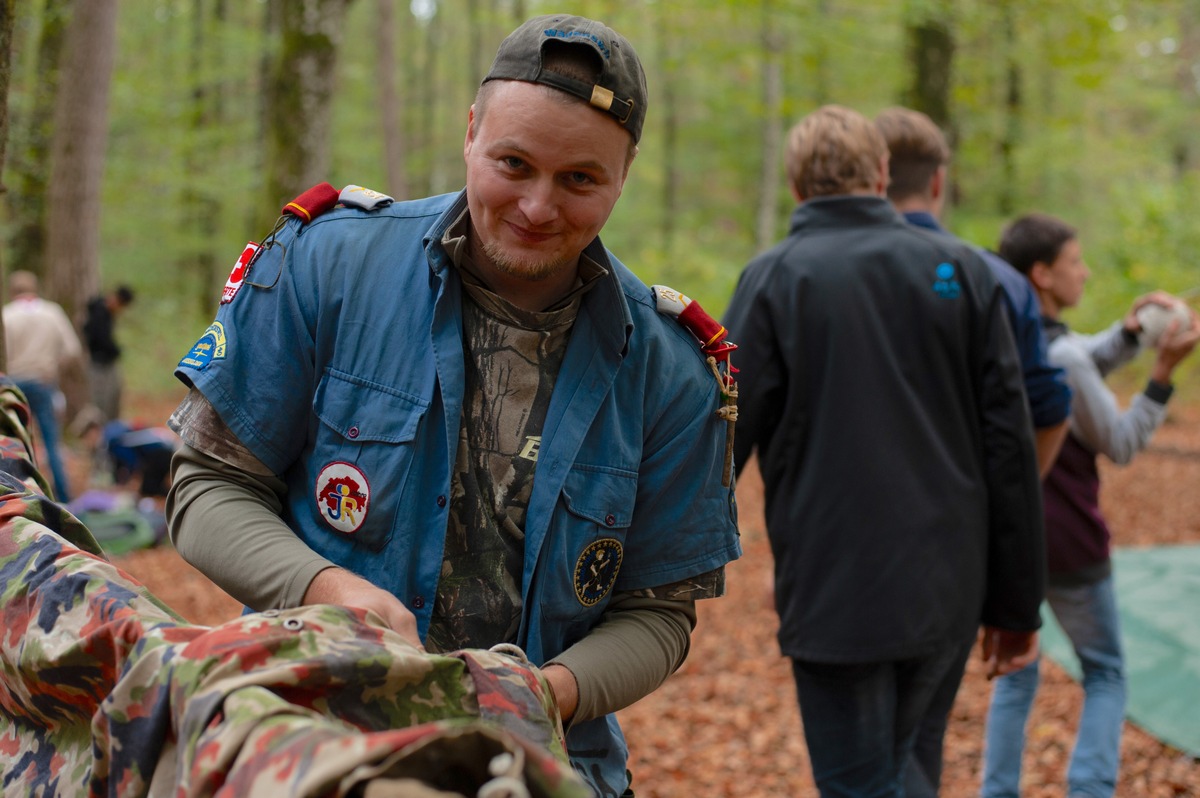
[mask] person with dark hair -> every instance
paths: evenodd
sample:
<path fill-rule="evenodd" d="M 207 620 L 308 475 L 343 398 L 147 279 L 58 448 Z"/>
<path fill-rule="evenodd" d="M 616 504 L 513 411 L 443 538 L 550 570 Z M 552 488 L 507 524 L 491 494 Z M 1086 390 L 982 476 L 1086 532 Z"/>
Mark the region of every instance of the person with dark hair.
<path fill-rule="evenodd" d="M 1126 693 L 1124 665 L 1112 572 L 1110 531 L 1100 507 L 1099 455 L 1123 466 L 1144 449 L 1166 416 L 1166 405 L 1173 392 L 1171 376 L 1200 340 L 1200 319 L 1190 310 L 1186 323 L 1173 322 L 1155 344 L 1155 358 L 1146 387 L 1123 411 L 1104 377 L 1133 359 L 1141 349 L 1139 312 L 1149 304 L 1176 305 L 1170 295 L 1157 291 L 1136 299 L 1125 316 L 1099 333 L 1087 336 L 1068 329 L 1060 314 L 1079 303 L 1090 275 L 1075 228 L 1055 217 L 1035 212 L 1014 220 L 1002 232 L 998 253 L 1029 280 L 1039 299 L 1052 363 L 1065 369 L 1072 393 L 1070 431 L 1044 483 L 1048 581 L 1046 597 L 1051 611 L 1071 641 L 1080 663 L 1085 700 L 1067 776 L 1067 795 L 1071 798 L 1106 798 L 1113 795 L 1118 775 Z M 999 679 L 994 686 L 987 722 L 982 795 L 986 798 L 1018 798 L 1026 724 L 1040 678 L 1037 659 L 1026 667 Z"/>
<path fill-rule="evenodd" d="M 739 349 L 739 419 L 733 454 L 738 468 L 756 451 L 764 482 L 767 528 L 774 556 L 780 650 L 791 659 L 814 780 L 823 796 L 900 796 L 919 728 L 946 683 L 955 688 L 982 624 L 990 672 L 1002 673 L 1026 663 L 1039 625 L 1044 548 L 1033 431 L 1000 285 L 974 251 L 957 241 L 907 224 L 886 199 L 889 149 L 873 122 L 843 106 L 824 106 L 803 119 L 788 135 L 787 170 L 797 207 L 786 239 L 747 264 L 723 320 Z M 941 739 L 930 748 L 940 757 Z"/>
<path fill-rule="evenodd" d="M 1024 276 L 993 252 L 975 247 L 1003 290 L 1008 321 L 1021 361 L 1024 387 L 1033 422 L 1039 471 L 1043 476 L 1049 471 L 1066 435 L 1071 394 L 1062 369 L 1049 363 L 1037 296 Z M 893 107 L 880 112 L 874 119 L 888 146 L 890 179 L 886 194 L 908 223 L 952 238 L 940 223 L 948 191 L 948 167 L 952 153 L 943 133 L 927 115 L 909 108 Z M 962 672 L 954 673 L 943 685 L 921 725 L 914 748 L 913 768 L 906 774 L 908 797 L 936 795 L 941 772 L 942 748 L 947 718 L 954 702 Z"/>
<path fill-rule="evenodd" d="M 1037 297 L 1025 277 L 997 254 L 981 247 L 975 247 L 1003 289 L 1010 326 L 1021 358 L 1025 389 L 1035 428 L 1039 469 L 1043 475 L 1049 470 L 1066 435 L 1070 401 L 1070 389 L 1066 384 L 1064 371 L 1048 362 Z M 879 113 L 874 120 L 888 144 L 890 180 L 887 189 L 888 197 L 909 223 L 950 236 L 940 222 L 948 193 L 948 169 L 951 153 L 944 134 L 927 115 L 907 108 L 893 107 Z"/>
<path fill-rule="evenodd" d="M 134 300 L 135 293 L 128 285 L 119 285 L 114 289 L 89 301 L 83 331 L 89 359 L 88 373 L 92 405 L 99 409 L 106 422 L 120 418 L 123 387 L 123 377 L 119 363 L 121 348 L 115 338 L 115 321 Z"/>
<path fill-rule="evenodd" d="M 373 611 L 405 638 L 432 651 L 516 643 L 543 672 L 565 721 L 571 762 L 598 795 L 620 796 L 628 792 L 627 750 L 613 713 L 656 689 L 685 659 L 696 618 L 695 600 L 723 594 L 725 564 L 740 554 L 732 480 L 726 469 L 725 380 L 669 306 L 603 247 L 599 235 L 622 191 L 643 129 L 648 93 L 641 64 L 629 40 L 599 22 L 555 14 L 526 21 L 503 41 L 468 114 L 463 147 L 467 186 L 460 193 L 405 202 L 357 187 L 317 186 L 286 205 L 284 218 L 264 243 L 249 246 L 225 285 L 216 319 L 175 370 L 191 390 L 169 422 L 185 443 L 175 455 L 167 510 L 173 542 L 184 557 L 253 610 L 334 603 Z"/>

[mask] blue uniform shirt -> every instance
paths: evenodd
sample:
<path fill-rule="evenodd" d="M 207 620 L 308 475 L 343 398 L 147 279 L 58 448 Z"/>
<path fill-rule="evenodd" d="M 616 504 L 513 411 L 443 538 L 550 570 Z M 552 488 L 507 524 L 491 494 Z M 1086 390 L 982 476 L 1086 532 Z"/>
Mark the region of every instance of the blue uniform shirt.
<path fill-rule="evenodd" d="M 283 520 L 319 554 L 393 592 L 416 616 L 422 637 L 428 628 L 440 574 L 464 392 L 461 282 L 439 241 L 465 208 L 465 192 L 392 205 L 372 211 L 340 207 L 306 224 L 290 219 L 244 275 L 234 272 L 215 321 L 176 369 L 177 377 L 201 391 L 241 442 L 289 485 Z M 583 637 L 599 620 L 614 592 L 661 586 L 714 570 L 740 555 L 733 487 L 721 485 L 727 425 L 717 417 L 718 387 L 690 333 L 655 310 L 651 291 L 595 240 L 587 253 L 610 270 L 584 297 L 548 410 L 528 512 L 522 590 L 525 601 L 518 642 L 535 664 L 543 664 Z M 574 724 L 567 739 L 573 761 L 601 795 L 624 791 L 626 750 L 614 717 Z"/>

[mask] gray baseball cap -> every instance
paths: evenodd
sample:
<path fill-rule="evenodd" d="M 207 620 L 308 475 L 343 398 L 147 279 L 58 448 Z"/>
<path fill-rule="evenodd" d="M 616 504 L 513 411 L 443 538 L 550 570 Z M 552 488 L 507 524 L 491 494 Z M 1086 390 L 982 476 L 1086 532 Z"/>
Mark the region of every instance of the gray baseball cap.
<path fill-rule="evenodd" d="M 583 99 L 594 107 L 608 113 L 630 133 L 635 143 L 639 141 L 646 113 L 647 85 L 641 62 L 631 44 L 622 36 L 602 23 L 578 16 L 562 15 L 548 15 L 531 18 L 505 38 L 483 83 L 493 80 L 514 80 L 547 85 Z M 595 85 L 542 69 L 543 48 L 552 41 L 568 45 L 588 47 L 600 56 L 601 69 Z"/>

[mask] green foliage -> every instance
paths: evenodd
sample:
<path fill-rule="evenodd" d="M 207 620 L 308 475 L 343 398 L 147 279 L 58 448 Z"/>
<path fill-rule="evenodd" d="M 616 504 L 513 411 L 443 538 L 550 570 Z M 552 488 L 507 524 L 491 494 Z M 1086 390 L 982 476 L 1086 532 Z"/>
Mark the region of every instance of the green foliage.
<path fill-rule="evenodd" d="M 754 255 L 763 153 L 765 31 L 781 41 L 785 127 L 827 101 L 854 107 L 869 115 L 902 101 L 913 81 L 906 26 L 926 19 L 945 23 L 955 39 L 951 99 L 954 190 L 946 221 L 963 237 L 992 246 L 1008 216 L 1033 210 L 1055 213 L 1078 227 L 1093 274 L 1086 300 L 1070 319 L 1081 329 L 1095 329 L 1120 315 L 1134 297 L 1155 287 L 1182 293 L 1200 285 L 1192 254 L 1199 251 L 1200 143 L 1195 138 L 1200 108 L 1199 12 L 1193 0 L 1060 0 L 905 0 L 693 0 L 591 0 L 577 5 L 578 12 L 603 18 L 631 38 L 647 67 L 651 94 L 646 131 L 625 192 L 604 233 L 605 242 L 648 283 L 670 283 L 719 316 L 743 265 Z M 172 367 L 212 318 L 223 279 L 247 239 L 263 237 L 262 180 L 261 70 L 275 39 L 266 32 L 266 2 L 222 3 L 225 19 L 216 19 L 216 0 L 145 0 L 122 6 L 105 179 L 101 245 L 102 283 L 132 283 L 140 298 L 120 325 L 132 390 L 173 391 Z M 513 0 L 396 0 L 396 72 L 411 184 L 422 194 L 456 190 L 464 179 L 461 151 L 466 114 L 480 75 L 470 74 L 515 23 Z M 338 59 L 329 183 L 358 183 L 387 192 L 378 96 L 377 5 L 371 0 L 350 3 Z M 15 31 L 9 148 L 28 140 L 21 126 L 38 89 L 35 67 L 43 3 L 23 4 Z M 781 236 L 791 204 L 779 163 L 772 212 Z M 558 4 L 524 0 L 525 14 L 557 12 Z M 666 129 L 668 101 L 674 106 L 675 138 Z M 201 224 L 197 213 L 215 206 L 214 222 Z M 1016 106 L 1010 106 L 1010 74 L 1018 77 Z M 675 188 L 676 208 L 666 206 L 668 179 Z"/>

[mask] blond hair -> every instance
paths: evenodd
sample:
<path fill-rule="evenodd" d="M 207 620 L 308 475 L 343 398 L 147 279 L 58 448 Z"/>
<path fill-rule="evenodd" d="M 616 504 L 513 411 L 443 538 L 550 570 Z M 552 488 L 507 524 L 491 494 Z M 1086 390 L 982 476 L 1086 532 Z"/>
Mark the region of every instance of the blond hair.
<path fill-rule="evenodd" d="M 880 164 L 889 152 L 880 131 L 865 117 L 852 109 L 837 105 L 826 105 L 811 113 L 792 128 L 788 136 L 786 158 L 787 175 L 799 197 L 807 198 L 875 191 L 881 179 Z"/>

